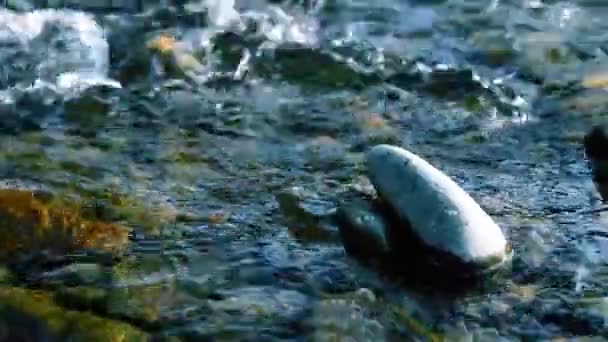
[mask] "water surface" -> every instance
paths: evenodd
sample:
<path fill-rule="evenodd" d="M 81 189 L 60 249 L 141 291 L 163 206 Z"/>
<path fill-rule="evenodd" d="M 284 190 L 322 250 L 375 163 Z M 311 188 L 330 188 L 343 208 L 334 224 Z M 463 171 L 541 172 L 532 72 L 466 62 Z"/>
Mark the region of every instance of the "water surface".
<path fill-rule="evenodd" d="M 78 11 L 39 11 L 23 14 L 0 10 L 0 117 L 0 175 L 7 187 L 44 189 L 53 193 L 66 193 L 109 206 L 113 198 L 122 198 L 127 208 L 144 207 L 140 213 L 115 219 L 133 229 L 131 245 L 125 257 L 110 265 L 91 257 L 71 256 L 68 261 L 22 276 L 14 285 L 59 293 L 66 307 L 120 320 L 153 334 L 188 340 L 419 340 L 470 338 L 514 340 L 606 335 L 606 236 L 601 214 L 580 213 L 597 206 L 590 194 L 590 174 L 582 148 L 582 136 L 593 124 L 602 122 L 608 99 L 603 89 L 584 89 L 582 82 L 588 70 L 608 70 L 608 6 L 598 1 L 398 1 L 219 1 L 187 5 L 185 10 L 149 10 L 145 14 L 92 16 Z M 416 152 L 457 180 L 497 221 L 517 250 L 512 267 L 496 278 L 488 289 L 462 294 L 437 289 L 434 283 L 417 284 L 415 273 L 396 280 L 375 272 L 348 256 L 338 243 L 305 238 L 309 218 L 331 213 L 345 192 L 367 185 L 361 160 L 365 151 L 377 143 L 397 144 Z M 175 36 L 178 50 L 196 57 L 201 66 L 185 77 L 176 73 L 162 73 L 145 43 L 161 35 Z M 286 191 L 294 193 L 306 215 L 288 218 L 278 206 L 277 195 Z M 82 91 L 70 81 L 78 78 L 109 83 L 107 90 Z M 91 277 L 89 264 L 103 264 L 105 277 Z M 84 291 L 104 290 L 102 298 L 84 300 Z"/>

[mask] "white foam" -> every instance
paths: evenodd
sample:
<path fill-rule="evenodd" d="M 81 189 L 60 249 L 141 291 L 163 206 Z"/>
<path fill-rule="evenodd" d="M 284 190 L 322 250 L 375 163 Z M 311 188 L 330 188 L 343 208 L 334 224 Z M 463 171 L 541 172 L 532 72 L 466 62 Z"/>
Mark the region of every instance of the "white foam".
<path fill-rule="evenodd" d="M 105 78 L 109 69 L 109 46 L 106 40 L 103 28 L 98 24 L 93 16 L 83 12 L 72 10 L 43 9 L 19 14 L 9 10 L 0 10 L 0 44 L 6 42 L 12 43 L 11 49 L 21 49 L 19 52 L 24 54 L 30 64 L 35 65 L 35 75 L 26 75 L 45 82 L 56 82 L 59 76 L 65 73 L 71 74 L 78 73 L 95 78 Z M 19 70 L 15 71 L 9 68 L 4 68 L 5 72 L 16 72 L 12 77 L 20 77 Z M 20 46 L 15 46 L 14 42 L 19 42 Z"/>
<path fill-rule="evenodd" d="M 207 8 L 207 16 L 209 23 L 217 27 L 222 27 L 224 28 L 232 26 L 240 21 L 240 14 L 235 8 L 235 0 L 207 0 L 205 4 Z"/>

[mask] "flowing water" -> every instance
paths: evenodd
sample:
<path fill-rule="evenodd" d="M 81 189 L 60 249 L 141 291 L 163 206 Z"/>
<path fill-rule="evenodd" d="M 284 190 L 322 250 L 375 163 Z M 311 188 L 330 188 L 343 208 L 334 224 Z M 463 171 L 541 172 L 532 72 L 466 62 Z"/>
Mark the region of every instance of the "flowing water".
<path fill-rule="evenodd" d="M 87 255 L 73 255 L 63 262 L 26 267 L 11 286 L 54 293 L 62 307 L 128 323 L 155 336 L 186 340 L 450 341 L 543 340 L 581 336 L 608 337 L 607 236 L 602 214 L 587 212 L 596 205 L 590 191 L 590 174 L 582 147 L 582 137 L 608 108 L 608 97 L 603 89 L 586 89 L 580 85 L 589 73 L 608 75 L 608 5 L 602 1 L 464 0 L 377 0 L 209 1 L 159 10 L 150 5 L 144 13 L 93 15 L 71 10 L 45 10 L 23 13 L 0 10 L 0 176 L 5 187 L 42 189 L 104 203 L 117 196 L 144 208 L 140 219 L 120 221 L 133 230 L 128 252 L 110 265 Z M 512 242 L 516 252 L 512 265 L 482 290 L 455 293 L 430 282 L 419 284 L 416 273 L 390 278 L 347 256 L 338 241 L 316 237 L 315 219 L 331 213 L 346 192 L 368 186 L 361 160 L 366 149 L 378 143 L 398 144 L 420 154 L 458 181 L 496 220 Z M 163 61 L 148 51 L 145 43 L 161 35 L 176 37 L 174 49 L 201 62 L 184 75 L 162 71 Z"/>

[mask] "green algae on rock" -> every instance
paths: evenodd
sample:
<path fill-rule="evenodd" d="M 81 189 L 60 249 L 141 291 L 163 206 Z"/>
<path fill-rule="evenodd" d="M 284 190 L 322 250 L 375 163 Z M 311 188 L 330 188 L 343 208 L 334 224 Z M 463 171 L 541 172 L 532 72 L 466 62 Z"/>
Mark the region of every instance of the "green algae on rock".
<path fill-rule="evenodd" d="M 125 323 L 98 317 L 90 313 L 67 310 L 57 305 L 48 293 L 14 287 L 0 287 L 0 322 L 5 324 L 10 323 L 10 333 L 28 339 L 33 336 L 56 341 L 68 340 L 81 341 L 110 341 L 114 342 L 131 341 L 148 341 L 148 334 Z M 23 327 L 23 332 L 19 327 L 20 322 L 11 322 L 11 318 L 17 314 L 36 324 L 36 330 L 30 331 L 31 327 Z"/>

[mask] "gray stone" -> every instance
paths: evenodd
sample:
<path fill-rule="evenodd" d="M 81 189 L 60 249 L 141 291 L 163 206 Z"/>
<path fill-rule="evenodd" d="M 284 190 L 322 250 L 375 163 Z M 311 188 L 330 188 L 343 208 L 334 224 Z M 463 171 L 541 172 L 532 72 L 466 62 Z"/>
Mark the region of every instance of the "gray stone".
<path fill-rule="evenodd" d="M 409 224 L 397 225 L 403 229 L 411 229 L 413 233 L 425 245 L 444 256 L 437 261 L 456 262 L 479 269 L 493 269 L 510 257 L 510 246 L 500 228 L 470 195 L 445 174 L 415 154 L 398 147 L 387 145 L 378 145 L 367 154 L 367 164 L 369 176 L 379 195 L 401 221 Z"/>

